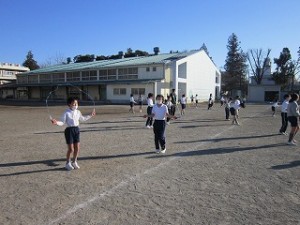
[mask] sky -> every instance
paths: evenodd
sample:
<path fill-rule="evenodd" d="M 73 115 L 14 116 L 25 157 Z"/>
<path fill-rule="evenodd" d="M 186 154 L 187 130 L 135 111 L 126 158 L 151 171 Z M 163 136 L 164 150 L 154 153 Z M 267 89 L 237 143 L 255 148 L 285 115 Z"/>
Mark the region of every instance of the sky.
<path fill-rule="evenodd" d="M 240 42 L 240 46 L 244 52 L 254 49 L 262 48 L 264 50 L 271 49 L 271 59 L 278 57 L 282 49 L 287 46 L 290 50 L 293 58 L 297 59 L 297 52 L 300 46 L 300 0 L 294 0 L 160 0 L 42 0 L 0 0 L 0 26 L 1 30 L 0 39 L 0 62 L 23 63 L 29 50 L 33 52 L 35 60 L 41 65 L 60 57 L 73 57 L 80 54 L 111 55 L 116 54 L 120 51 L 126 52 L 127 48 L 138 49 L 152 53 L 154 47 L 159 47 L 161 53 L 199 49 L 205 43 L 211 56 L 216 64 L 220 69 L 224 66 L 228 50 L 226 46 L 230 35 L 235 32 Z"/>

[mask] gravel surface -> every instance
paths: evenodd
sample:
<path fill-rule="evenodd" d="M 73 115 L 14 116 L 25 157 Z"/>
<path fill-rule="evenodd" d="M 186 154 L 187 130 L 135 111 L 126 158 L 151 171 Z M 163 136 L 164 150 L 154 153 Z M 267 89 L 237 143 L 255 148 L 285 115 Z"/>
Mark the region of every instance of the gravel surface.
<path fill-rule="evenodd" d="M 189 107 L 185 115 L 167 126 L 167 154 L 154 154 L 153 130 L 145 128 L 145 120 L 140 113 L 128 114 L 128 106 L 97 106 L 97 116 L 81 125 L 81 149 L 79 162 L 81 170 L 64 171 L 66 148 L 63 132 L 64 128 L 51 125 L 46 108 L 25 106 L 0 106 L 1 129 L 0 138 L 1 149 L 0 168 L 0 224 L 48 225 L 53 224 L 67 225 L 92 224 L 132 225 L 157 224 L 208 224 L 215 225 L 268 224 L 273 225 L 300 224 L 300 204 L 299 191 L 300 165 L 299 146 L 286 146 L 287 136 L 278 135 L 280 123 L 280 113 L 272 118 L 270 106 L 250 105 L 240 111 L 241 126 L 231 125 L 231 121 L 224 121 L 224 109 L 217 105 L 210 111 L 206 111 L 206 104 L 197 109 Z M 49 107 L 50 114 L 57 118 L 65 111 L 65 106 Z M 91 112 L 91 107 L 85 106 L 81 108 L 82 114 Z"/>

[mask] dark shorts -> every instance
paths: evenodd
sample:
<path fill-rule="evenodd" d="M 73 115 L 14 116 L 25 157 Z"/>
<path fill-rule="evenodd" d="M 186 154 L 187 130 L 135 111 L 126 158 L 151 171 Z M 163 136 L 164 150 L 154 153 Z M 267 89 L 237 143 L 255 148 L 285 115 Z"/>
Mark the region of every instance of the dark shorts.
<path fill-rule="evenodd" d="M 230 109 L 231 116 L 232 115 L 233 116 L 237 115 L 236 108 L 235 110 L 232 106 Z"/>
<path fill-rule="evenodd" d="M 298 125 L 298 117 L 293 116 L 289 116 L 291 117 L 288 117 L 288 121 L 290 122 L 292 127 L 297 127 Z"/>
<path fill-rule="evenodd" d="M 185 109 L 186 108 L 186 104 L 181 104 L 182 109 Z"/>
<path fill-rule="evenodd" d="M 65 135 L 66 143 L 68 144 L 72 144 L 79 143 L 80 141 L 80 131 L 79 127 L 67 127 L 65 130 Z"/>
<path fill-rule="evenodd" d="M 272 111 L 275 112 L 275 108 L 276 107 L 272 106 Z"/>
<path fill-rule="evenodd" d="M 140 100 L 138 104 L 140 105 L 138 106 L 141 106 L 143 105 L 143 102 L 141 101 Z"/>
<path fill-rule="evenodd" d="M 133 107 L 134 105 L 134 103 L 132 102 L 130 102 L 130 107 Z"/>
<path fill-rule="evenodd" d="M 194 102 L 198 103 L 198 100 L 197 100 Z"/>

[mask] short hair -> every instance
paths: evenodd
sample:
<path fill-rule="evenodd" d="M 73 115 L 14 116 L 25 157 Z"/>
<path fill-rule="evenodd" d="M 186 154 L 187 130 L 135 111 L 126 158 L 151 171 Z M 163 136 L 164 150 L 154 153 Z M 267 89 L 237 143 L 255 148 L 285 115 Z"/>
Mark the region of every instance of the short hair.
<path fill-rule="evenodd" d="M 289 102 L 292 102 L 298 100 L 299 96 L 298 94 L 294 93 L 292 95 L 291 93 L 291 98 Z"/>
<path fill-rule="evenodd" d="M 153 93 L 148 93 L 148 98 L 149 98 L 153 97 Z"/>
<path fill-rule="evenodd" d="M 155 99 L 160 98 L 164 99 L 164 96 L 160 94 L 159 94 L 155 97 L 157 98 Z"/>
<path fill-rule="evenodd" d="M 129 96 L 133 97 L 133 94 L 132 94 Z"/>
<path fill-rule="evenodd" d="M 67 105 L 71 105 L 75 100 L 78 101 L 78 98 L 76 97 L 69 97 L 67 100 Z"/>
<path fill-rule="evenodd" d="M 285 94 L 284 97 L 284 99 L 289 98 L 291 96 L 289 94 Z"/>

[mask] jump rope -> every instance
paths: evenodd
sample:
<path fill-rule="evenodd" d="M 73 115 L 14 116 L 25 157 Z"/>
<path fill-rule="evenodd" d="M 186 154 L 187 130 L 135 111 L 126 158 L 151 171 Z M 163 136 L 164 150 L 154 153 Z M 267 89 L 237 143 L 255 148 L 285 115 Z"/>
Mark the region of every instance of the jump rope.
<path fill-rule="evenodd" d="M 95 110 L 95 106 L 96 106 L 95 102 L 91 96 L 85 91 L 81 89 L 77 86 L 74 85 L 70 83 L 63 83 L 65 84 L 60 84 L 56 85 L 56 87 L 51 91 L 49 93 L 47 97 L 45 102 L 46 104 L 47 112 L 50 119 L 51 121 L 53 118 L 51 114 L 50 109 L 50 108 L 48 104 L 49 99 L 59 88 L 60 87 L 72 87 L 76 88 L 79 92 L 85 94 L 88 98 L 88 100 L 92 102 L 93 110 L 94 112 Z"/>

